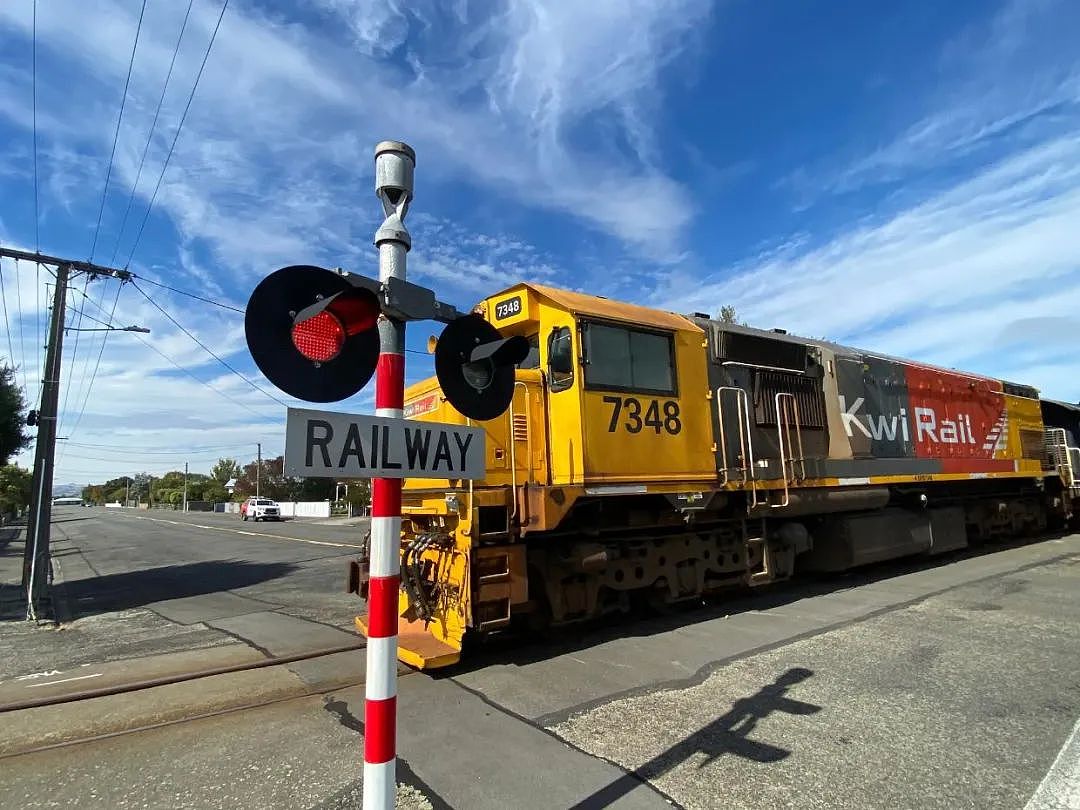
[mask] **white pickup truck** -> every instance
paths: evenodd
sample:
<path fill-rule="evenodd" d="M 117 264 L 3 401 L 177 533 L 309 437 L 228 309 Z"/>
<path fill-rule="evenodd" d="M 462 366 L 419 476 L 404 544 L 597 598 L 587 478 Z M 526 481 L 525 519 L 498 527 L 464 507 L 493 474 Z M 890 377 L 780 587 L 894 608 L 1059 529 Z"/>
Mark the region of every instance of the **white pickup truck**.
<path fill-rule="evenodd" d="M 252 497 L 247 500 L 242 511 L 242 520 L 247 521 L 250 517 L 253 521 L 266 520 L 271 520 L 278 521 L 281 519 L 280 508 L 277 502 L 269 499 Z"/>

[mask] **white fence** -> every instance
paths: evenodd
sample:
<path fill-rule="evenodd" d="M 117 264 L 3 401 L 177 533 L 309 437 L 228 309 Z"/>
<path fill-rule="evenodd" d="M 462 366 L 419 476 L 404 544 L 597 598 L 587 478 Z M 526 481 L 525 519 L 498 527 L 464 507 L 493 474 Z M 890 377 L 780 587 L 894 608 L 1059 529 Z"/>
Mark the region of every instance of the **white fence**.
<path fill-rule="evenodd" d="M 280 514 L 283 517 L 329 518 L 331 514 L 331 506 L 329 501 L 321 501 L 317 502 L 279 502 Z M 215 505 L 214 511 L 235 514 L 239 514 L 241 503 L 220 503 Z"/>
<path fill-rule="evenodd" d="M 331 506 L 329 501 L 321 501 L 319 502 L 279 502 L 281 516 L 286 517 L 298 517 L 329 518 L 331 514 Z"/>

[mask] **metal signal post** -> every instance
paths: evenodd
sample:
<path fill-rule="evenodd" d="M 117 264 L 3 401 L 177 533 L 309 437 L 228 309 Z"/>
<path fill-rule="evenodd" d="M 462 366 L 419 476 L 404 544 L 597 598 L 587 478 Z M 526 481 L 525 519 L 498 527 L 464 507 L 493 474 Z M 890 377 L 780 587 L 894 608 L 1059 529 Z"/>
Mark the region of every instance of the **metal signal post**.
<path fill-rule="evenodd" d="M 402 479 L 375 478 L 373 486 L 370 551 L 369 612 L 366 683 L 363 800 L 364 810 L 388 810 L 394 807 L 396 792 L 396 700 L 399 568 Z M 385 285 L 392 279 L 406 280 L 406 256 L 412 241 L 403 221 L 412 198 L 415 152 L 402 142 L 388 141 L 378 144 L 375 151 L 376 190 L 386 217 L 374 236 L 379 252 L 379 281 Z M 383 314 L 378 323 L 380 350 L 376 371 L 376 416 L 403 418 L 405 322 Z"/>
<path fill-rule="evenodd" d="M 447 402 L 468 420 L 491 420 L 506 412 L 514 394 L 514 368 L 528 355 L 529 343 L 523 335 L 505 337 L 481 316 L 459 312 L 454 306 L 438 300 L 435 291 L 406 281 L 406 257 L 412 242 L 404 221 L 413 197 L 414 151 L 404 143 L 384 140 L 375 149 L 376 193 L 383 207 L 384 219 L 373 238 L 379 252 L 379 280 L 341 269 L 332 270 L 310 265 L 291 265 L 272 272 L 254 288 L 245 312 L 245 335 L 254 362 L 276 387 L 306 402 L 337 402 L 355 395 L 376 375 L 375 417 L 289 408 L 286 425 L 286 467 L 304 476 L 343 478 L 348 470 L 373 479 L 371 538 L 368 559 L 350 564 L 349 590 L 367 598 L 369 615 L 356 621 L 368 638 L 367 653 L 363 805 L 366 810 L 387 810 L 394 806 L 396 791 L 396 691 L 400 574 L 402 477 L 446 478 L 446 471 L 427 467 L 427 454 L 405 452 L 412 435 L 453 435 L 461 450 L 456 476 L 470 480 L 484 477 L 483 430 L 459 425 L 404 420 L 404 342 L 408 320 L 432 320 L 447 324 L 435 347 L 435 371 Z M 332 456 L 329 447 L 334 441 L 342 445 Z"/>

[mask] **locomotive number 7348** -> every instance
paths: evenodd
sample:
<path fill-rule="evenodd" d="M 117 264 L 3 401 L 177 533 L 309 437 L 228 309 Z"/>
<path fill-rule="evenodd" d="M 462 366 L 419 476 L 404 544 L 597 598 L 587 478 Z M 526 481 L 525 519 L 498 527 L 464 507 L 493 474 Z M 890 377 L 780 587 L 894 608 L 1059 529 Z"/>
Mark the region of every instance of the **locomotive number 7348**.
<path fill-rule="evenodd" d="M 631 434 L 636 434 L 647 428 L 651 428 L 658 436 L 663 430 L 671 435 L 680 434 L 682 426 L 678 401 L 668 400 L 662 401 L 655 399 L 643 401 L 633 397 L 603 396 L 603 402 L 613 406 L 607 431 L 615 433 L 620 427 Z"/>

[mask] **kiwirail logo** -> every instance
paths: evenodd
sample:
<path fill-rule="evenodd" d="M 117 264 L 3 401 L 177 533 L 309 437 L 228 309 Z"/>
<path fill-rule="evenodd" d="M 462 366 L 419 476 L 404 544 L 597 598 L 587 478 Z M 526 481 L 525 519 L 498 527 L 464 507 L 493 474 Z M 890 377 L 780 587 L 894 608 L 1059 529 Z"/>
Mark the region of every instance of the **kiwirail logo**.
<path fill-rule="evenodd" d="M 839 395 L 841 417 L 848 437 L 854 437 L 857 431 L 867 439 L 895 441 L 899 437 L 905 443 L 911 441 L 911 433 L 914 429 L 916 442 L 927 441 L 940 444 L 968 444 L 981 447 L 985 450 L 996 449 L 1006 436 L 1007 414 L 1003 411 L 990 429 L 983 441 L 977 441 L 973 435 L 971 415 L 963 413 L 954 414 L 949 418 L 940 418 L 935 408 L 927 406 L 914 407 L 910 419 L 907 408 L 901 407 L 897 413 L 870 414 L 861 412 L 865 402 L 865 397 L 858 397 L 848 406 L 845 395 Z"/>

